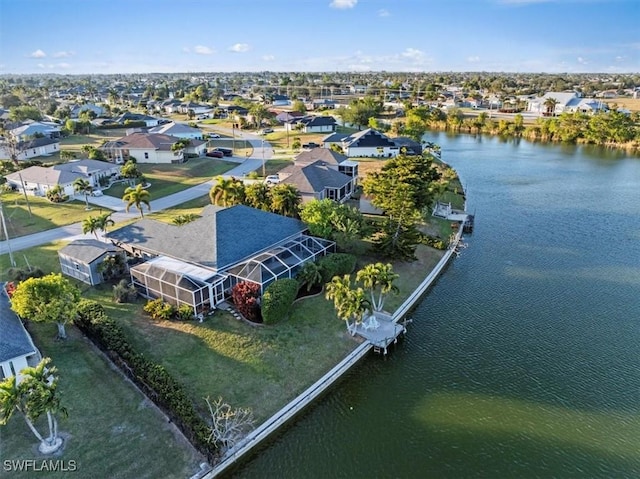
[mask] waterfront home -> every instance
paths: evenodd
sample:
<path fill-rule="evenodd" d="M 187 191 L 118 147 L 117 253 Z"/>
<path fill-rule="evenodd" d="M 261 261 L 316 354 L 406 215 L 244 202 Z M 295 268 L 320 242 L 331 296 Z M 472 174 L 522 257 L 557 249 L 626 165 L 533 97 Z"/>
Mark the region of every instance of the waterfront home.
<path fill-rule="evenodd" d="M 204 208 L 199 219 L 180 226 L 146 218 L 107 234 L 107 238 L 133 256 L 141 258 L 144 262 L 130 268 L 131 280 L 143 296 L 151 298 L 161 298 L 175 305 L 187 304 L 197 311 L 215 307 L 229 295 L 232 287 L 243 280 L 261 285 L 261 291 L 274 281 L 281 278 L 293 278 L 303 264 L 325 254 L 334 248 L 333 242 L 305 234 L 307 229 L 301 221 L 242 205 L 225 208 L 209 205 Z"/>
<path fill-rule="evenodd" d="M 396 157 L 400 152 L 400 147 L 395 144 L 395 142 L 379 131 L 371 128 L 349 134 L 344 134 L 336 133 L 329 135 L 322 139 L 323 147 L 329 149 L 333 145 L 337 145 L 347 157 L 374 157 L 387 158 Z"/>

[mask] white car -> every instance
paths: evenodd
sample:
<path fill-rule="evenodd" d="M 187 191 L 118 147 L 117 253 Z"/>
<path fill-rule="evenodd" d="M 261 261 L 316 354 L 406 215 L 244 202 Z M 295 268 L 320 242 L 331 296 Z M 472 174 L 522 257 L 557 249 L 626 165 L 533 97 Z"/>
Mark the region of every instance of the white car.
<path fill-rule="evenodd" d="M 218 139 L 220 138 L 220 135 L 215 133 L 211 133 L 210 135 L 209 133 L 209 138 Z"/>
<path fill-rule="evenodd" d="M 96 197 L 103 196 L 103 194 L 102 190 L 98 189 L 93 189 L 90 195 Z"/>
<path fill-rule="evenodd" d="M 276 184 L 280 182 L 280 179 L 278 175 L 270 175 L 265 178 L 264 182 L 268 185 Z"/>

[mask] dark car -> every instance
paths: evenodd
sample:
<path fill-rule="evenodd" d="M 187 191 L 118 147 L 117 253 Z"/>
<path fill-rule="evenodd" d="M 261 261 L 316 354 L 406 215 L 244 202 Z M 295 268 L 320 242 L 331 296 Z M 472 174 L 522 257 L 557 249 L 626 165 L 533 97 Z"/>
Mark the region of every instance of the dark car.
<path fill-rule="evenodd" d="M 221 158 L 225 157 L 222 151 L 216 150 L 211 150 L 206 153 L 207 158 L 208 157 Z"/>

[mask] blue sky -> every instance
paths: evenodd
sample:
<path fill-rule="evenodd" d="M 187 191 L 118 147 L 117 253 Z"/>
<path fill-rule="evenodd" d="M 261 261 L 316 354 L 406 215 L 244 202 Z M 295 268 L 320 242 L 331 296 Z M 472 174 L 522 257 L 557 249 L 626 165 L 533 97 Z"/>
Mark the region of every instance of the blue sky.
<path fill-rule="evenodd" d="M 0 73 L 82 73 L 282 71 L 484 71 L 507 72 L 640 72 L 640 0 L 109 0 L 0 0 Z"/>

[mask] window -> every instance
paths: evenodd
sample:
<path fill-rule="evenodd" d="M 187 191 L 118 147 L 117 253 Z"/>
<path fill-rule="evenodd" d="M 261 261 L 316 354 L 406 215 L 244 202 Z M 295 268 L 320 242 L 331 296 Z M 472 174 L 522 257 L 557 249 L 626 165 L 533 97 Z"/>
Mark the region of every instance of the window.
<path fill-rule="evenodd" d="M 149 155 L 148 152 L 145 152 L 144 154 L 144 158 L 147 159 L 149 159 Z"/>

